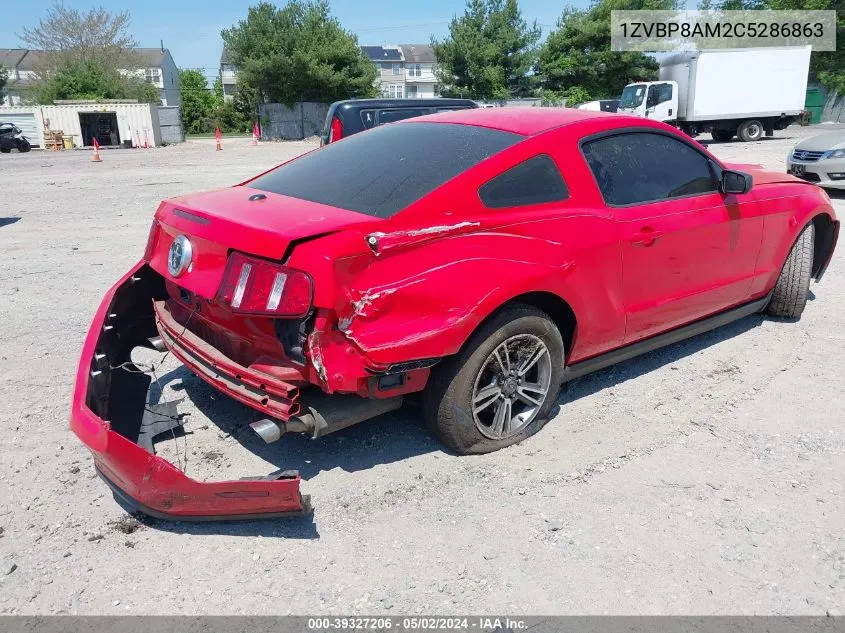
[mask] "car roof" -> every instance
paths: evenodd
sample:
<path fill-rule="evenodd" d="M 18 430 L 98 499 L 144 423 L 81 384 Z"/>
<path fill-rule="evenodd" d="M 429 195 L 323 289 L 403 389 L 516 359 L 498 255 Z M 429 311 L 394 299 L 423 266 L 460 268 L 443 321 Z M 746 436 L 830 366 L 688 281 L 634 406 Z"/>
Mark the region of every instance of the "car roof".
<path fill-rule="evenodd" d="M 414 106 L 423 107 L 462 105 L 476 105 L 473 101 L 468 99 L 446 98 L 397 98 L 393 99 L 385 98 L 375 98 L 371 99 L 358 99 L 341 101 L 333 103 L 331 109 L 370 108 L 410 107 Z"/>
<path fill-rule="evenodd" d="M 580 110 L 569 108 L 522 107 L 503 107 L 499 108 L 484 108 L 449 111 L 401 121 L 400 124 L 425 123 L 443 123 L 460 124 L 491 128 L 526 136 L 531 136 L 560 126 L 592 119 L 610 117 L 616 122 L 621 118 L 630 119 L 634 118 L 607 112 Z"/>

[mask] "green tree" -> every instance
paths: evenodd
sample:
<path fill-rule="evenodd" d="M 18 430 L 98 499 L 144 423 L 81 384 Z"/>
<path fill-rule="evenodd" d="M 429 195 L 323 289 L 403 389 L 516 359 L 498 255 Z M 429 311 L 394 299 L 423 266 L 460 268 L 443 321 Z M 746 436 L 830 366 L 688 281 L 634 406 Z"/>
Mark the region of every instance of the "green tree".
<path fill-rule="evenodd" d="M 614 52 L 610 50 L 610 19 L 612 10 L 673 10 L 678 8 L 678 0 L 595 0 L 591 6 L 585 9 L 565 8 L 557 24 L 557 29 L 550 33 L 540 50 L 538 69 L 544 88 L 570 96 L 568 106 L 585 95 L 595 98 L 618 96 L 626 84 L 632 81 L 643 81 L 656 79 L 659 65 L 653 58 L 636 51 Z"/>
<path fill-rule="evenodd" d="M 532 95 L 535 78 L 532 73 L 537 60 L 537 44 L 542 33 L 535 20 L 530 26 L 522 16 L 517 0 L 468 0 L 464 14 L 453 18 L 449 27 L 449 36 L 441 40 L 432 39 L 432 45 L 436 53 L 441 94 L 445 96 L 465 96 L 481 99 L 502 99 Z"/>
<path fill-rule="evenodd" d="M 0 67 L 0 103 L 4 102 L 3 101 L 4 91 L 6 84 L 8 80 L 8 72 L 6 68 Z"/>
<path fill-rule="evenodd" d="M 40 103 L 49 103 L 56 99 L 135 99 L 146 102 L 158 102 L 159 91 L 139 77 L 127 71 L 141 67 L 143 63 L 135 48 L 137 43 L 130 33 L 130 15 L 128 11 L 113 14 L 101 7 L 85 11 L 67 8 L 60 2 L 56 2 L 36 27 L 23 29 L 20 39 L 33 48 L 44 50 L 39 56 L 39 65 L 34 69 L 37 77 L 35 92 Z"/>
<path fill-rule="evenodd" d="M 253 123 L 258 120 L 258 96 L 255 91 L 240 85 L 232 100 L 223 103 L 218 113 L 218 119 L 221 125 L 234 132 L 251 132 L 253 128 Z"/>
<path fill-rule="evenodd" d="M 566 105 L 569 107 L 574 107 L 591 100 L 591 96 L 587 90 L 580 86 L 572 86 L 565 91 L 564 95 L 566 99 Z"/>
<path fill-rule="evenodd" d="M 355 97 L 375 96 L 375 67 L 362 52 L 354 35 L 344 30 L 331 14 L 327 0 L 291 0 L 281 9 L 266 1 L 250 8 L 246 19 L 221 33 L 231 60 L 238 73 L 239 84 L 257 93 L 261 99 L 278 102 L 291 106 L 298 101 L 321 101 L 326 102 Z"/>
<path fill-rule="evenodd" d="M 61 99 L 83 99 L 87 100 L 108 99 L 133 99 L 142 102 L 159 102 L 159 92 L 157 88 L 133 76 L 126 75 L 114 69 L 105 67 L 100 62 L 68 60 L 37 84 L 36 92 L 38 103 L 48 104 Z"/>
<path fill-rule="evenodd" d="M 215 127 L 220 127 L 221 131 L 226 132 L 230 132 L 247 133 L 252 131 L 254 117 L 251 112 L 243 108 L 236 97 L 235 99 L 223 102 L 215 111 L 213 117 L 213 122 Z"/>
<path fill-rule="evenodd" d="M 223 86 L 222 81 L 219 76 L 213 81 L 212 92 L 215 100 L 215 104 L 218 106 L 224 102 L 224 90 Z"/>
<path fill-rule="evenodd" d="M 208 132 L 211 125 L 211 120 L 218 104 L 215 94 L 209 89 L 206 78 L 200 70 L 184 69 L 179 72 L 180 82 L 181 114 L 184 127 L 186 132 L 195 134 Z"/>
<path fill-rule="evenodd" d="M 105 68 L 129 69 L 141 67 L 139 55 L 134 49 L 138 44 L 129 31 L 131 20 L 128 10 L 113 14 L 102 7 L 94 8 L 86 12 L 67 8 L 60 2 L 56 2 L 36 27 L 23 29 L 19 36 L 31 48 L 44 50 L 42 57 L 45 69 L 52 70 L 68 62 L 81 62 L 92 63 Z"/>
<path fill-rule="evenodd" d="M 759 9 L 778 10 L 835 10 L 837 17 L 837 49 L 833 51 L 813 51 L 811 55 L 810 76 L 818 81 L 828 89 L 845 93 L 845 0 L 726 0 L 720 1 L 704 0 L 699 3 L 699 10 L 755 10 Z"/>

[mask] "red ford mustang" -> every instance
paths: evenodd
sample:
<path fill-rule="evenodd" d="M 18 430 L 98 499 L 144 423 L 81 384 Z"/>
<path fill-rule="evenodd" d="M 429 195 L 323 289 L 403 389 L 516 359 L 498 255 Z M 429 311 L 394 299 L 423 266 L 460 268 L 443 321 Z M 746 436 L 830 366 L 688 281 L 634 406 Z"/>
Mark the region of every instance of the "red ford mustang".
<path fill-rule="evenodd" d="M 457 453 L 486 453 L 522 440 L 543 426 L 565 381 L 755 312 L 796 319 L 804 309 L 811 277 L 820 280 L 835 248 L 839 224 L 823 190 L 787 175 L 724 164 L 671 126 L 641 119 L 574 110 L 522 108 L 448 112 L 377 128 L 309 153 L 233 188 L 165 200 L 157 211 L 143 259 L 109 291 L 97 313 L 81 354 L 70 424 L 93 453 L 97 469 L 118 496 L 149 514 L 185 519 L 254 517 L 309 511 L 295 471 L 242 481 L 196 482 L 153 453 L 153 437 L 182 423 L 174 410 L 146 404 L 149 376 L 131 371 L 130 351 L 140 345 L 168 352 L 213 386 L 264 415 L 251 427 L 269 442 L 292 430 L 319 436 L 399 407 L 405 395 L 420 392 L 430 429 Z"/>

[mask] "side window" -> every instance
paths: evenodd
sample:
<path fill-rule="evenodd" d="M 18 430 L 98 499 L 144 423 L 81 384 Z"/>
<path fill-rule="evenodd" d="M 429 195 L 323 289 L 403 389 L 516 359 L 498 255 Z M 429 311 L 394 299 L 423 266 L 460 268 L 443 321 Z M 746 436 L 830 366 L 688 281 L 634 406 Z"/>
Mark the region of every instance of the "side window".
<path fill-rule="evenodd" d="M 705 156 L 681 141 L 667 135 L 647 132 L 634 132 L 610 136 L 583 143 L 582 151 L 603 196 L 605 203 L 611 206 L 620 206 L 657 201 L 678 197 L 717 191 L 717 183 L 708 160 Z"/>
<path fill-rule="evenodd" d="M 366 129 L 372 129 L 375 125 L 375 117 L 376 111 L 372 109 L 365 109 L 360 112 L 362 123 Z"/>
<path fill-rule="evenodd" d="M 489 208 L 504 208 L 562 201 L 568 199 L 568 190 L 558 169 L 552 158 L 547 155 L 538 155 L 511 168 L 484 184 L 479 190 L 479 196 L 483 204 Z"/>
<path fill-rule="evenodd" d="M 647 100 L 647 107 L 652 107 L 664 102 L 672 100 L 672 88 L 671 84 L 657 84 L 649 87 L 649 90 Z"/>
<path fill-rule="evenodd" d="M 399 121 L 405 119 L 422 116 L 430 113 L 429 109 L 413 108 L 398 108 L 394 109 L 386 109 L 378 111 L 378 125 Z"/>

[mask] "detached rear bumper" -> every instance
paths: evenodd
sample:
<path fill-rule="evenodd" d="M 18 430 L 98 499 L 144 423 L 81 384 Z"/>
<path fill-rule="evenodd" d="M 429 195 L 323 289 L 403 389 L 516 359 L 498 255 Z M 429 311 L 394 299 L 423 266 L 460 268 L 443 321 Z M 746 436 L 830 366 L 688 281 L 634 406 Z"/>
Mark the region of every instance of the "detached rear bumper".
<path fill-rule="evenodd" d="M 180 520 L 240 520 L 297 515 L 310 512 L 309 498 L 300 494 L 300 476 L 294 472 L 273 473 L 263 478 L 216 482 L 199 482 L 188 477 L 172 464 L 144 449 L 137 443 L 146 402 L 149 377 L 144 374 L 130 373 L 115 367 L 129 361 L 133 347 L 147 345 L 148 338 L 157 335 L 152 300 L 164 298 L 164 289 L 160 277 L 141 261 L 106 294 L 95 316 L 85 341 L 77 372 L 70 418 L 70 427 L 92 452 L 97 470 L 119 498 L 146 514 L 160 518 Z"/>

